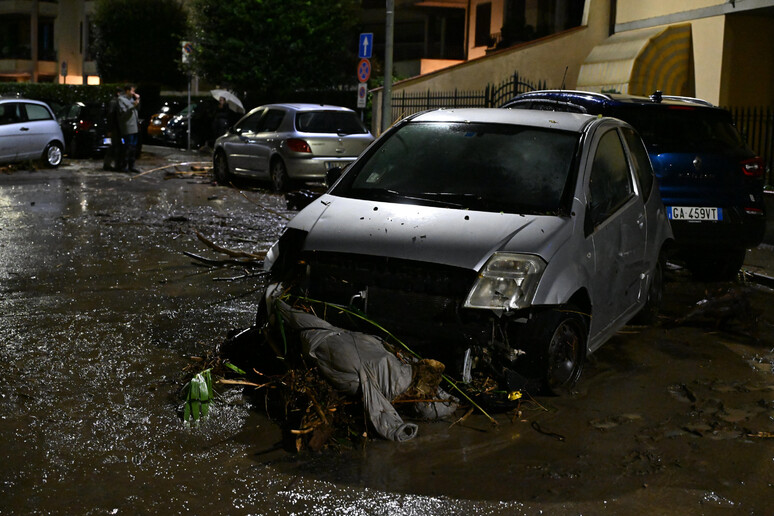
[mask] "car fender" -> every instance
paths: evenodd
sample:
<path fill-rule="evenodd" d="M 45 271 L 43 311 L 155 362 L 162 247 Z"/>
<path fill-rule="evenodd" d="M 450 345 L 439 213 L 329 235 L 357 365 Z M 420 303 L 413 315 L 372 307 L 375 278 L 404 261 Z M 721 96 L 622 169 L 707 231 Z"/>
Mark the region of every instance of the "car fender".
<path fill-rule="evenodd" d="M 573 217 L 573 225 L 570 226 L 571 236 L 561 243 L 548 263 L 539 283 L 533 299 L 533 305 L 539 305 L 560 306 L 565 304 L 580 290 L 587 289 L 592 277 L 594 266 L 594 257 L 592 244 L 583 237 L 582 224 L 578 217 Z"/>

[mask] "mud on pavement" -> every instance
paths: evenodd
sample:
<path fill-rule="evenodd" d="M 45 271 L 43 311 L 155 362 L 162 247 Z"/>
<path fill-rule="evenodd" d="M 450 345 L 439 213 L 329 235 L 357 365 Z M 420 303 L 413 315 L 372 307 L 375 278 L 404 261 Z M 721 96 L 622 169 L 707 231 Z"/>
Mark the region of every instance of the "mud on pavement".
<path fill-rule="evenodd" d="M 476 413 L 456 425 L 445 422 L 420 423 L 417 438 L 401 444 L 375 439 L 330 452 L 291 454 L 280 448 L 281 435 L 248 387 L 218 388 L 219 396 L 207 420 L 195 429 L 182 425 L 180 392 L 191 357 L 212 350 L 231 330 L 252 325 L 264 282 L 251 268 L 207 265 L 183 253 L 215 257 L 194 231 L 227 248 L 264 252 L 278 235 L 288 215 L 283 199 L 255 184 L 220 187 L 204 174 L 166 175 L 166 168 L 130 180 L 125 174 L 101 171 L 95 162 L 71 162 L 61 169 L 0 174 L 0 413 L 2 513 L 15 514 L 181 514 L 340 514 L 631 514 L 768 514 L 774 490 L 774 345 L 772 290 L 751 285 L 698 284 L 680 270 L 670 271 L 663 318 L 653 327 L 627 327 L 591 357 L 574 396 L 525 398 L 519 409 L 496 415 L 497 427 Z M 700 300 L 729 288 L 742 289 L 750 305 L 718 326 L 715 316 L 684 318 Z M 175 163 L 163 154 L 139 162 L 145 171 Z"/>

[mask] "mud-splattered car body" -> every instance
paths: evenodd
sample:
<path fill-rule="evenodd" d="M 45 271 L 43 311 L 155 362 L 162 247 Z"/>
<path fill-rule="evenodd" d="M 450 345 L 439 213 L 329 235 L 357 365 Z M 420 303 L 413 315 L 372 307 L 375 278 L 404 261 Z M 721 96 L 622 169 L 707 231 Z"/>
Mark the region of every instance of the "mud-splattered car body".
<path fill-rule="evenodd" d="M 356 161 L 330 190 L 299 213 L 267 256 L 266 268 L 293 291 L 312 299 L 352 307 L 426 356 L 443 360 L 452 373 L 466 380 L 477 366 L 514 383 L 535 377 L 555 391 L 574 385 L 579 377 L 585 355 L 594 351 L 637 314 L 654 315 L 660 301 L 664 249 L 672 235 L 645 150 L 634 129 L 619 120 L 585 115 L 514 110 L 465 109 L 430 111 L 407 119 L 390 129 Z"/>

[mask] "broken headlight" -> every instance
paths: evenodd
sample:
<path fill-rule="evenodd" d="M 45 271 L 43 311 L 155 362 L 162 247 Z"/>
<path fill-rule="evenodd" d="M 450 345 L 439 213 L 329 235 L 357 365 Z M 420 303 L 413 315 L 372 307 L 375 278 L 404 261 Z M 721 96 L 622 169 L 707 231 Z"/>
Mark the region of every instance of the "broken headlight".
<path fill-rule="evenodd" d="M 467 297 L 464 306 L 470 308 L 501 310 L 521 309 L 530 306 L 534 294 L 541 276 L 545 268 L 545 263 L 539 257 L 528 255 L 497 252 L 493 254 L 482 269 Z"/>

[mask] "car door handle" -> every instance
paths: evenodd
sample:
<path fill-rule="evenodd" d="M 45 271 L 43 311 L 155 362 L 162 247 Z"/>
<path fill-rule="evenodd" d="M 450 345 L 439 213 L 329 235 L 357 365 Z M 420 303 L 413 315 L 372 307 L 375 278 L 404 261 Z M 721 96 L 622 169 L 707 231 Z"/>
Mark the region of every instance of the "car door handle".
<path fill-rule="evenodd" d="M 29 131 L 29 128 L 27 127 L 22 127 L 21 126 L 20 131 Z"/>

